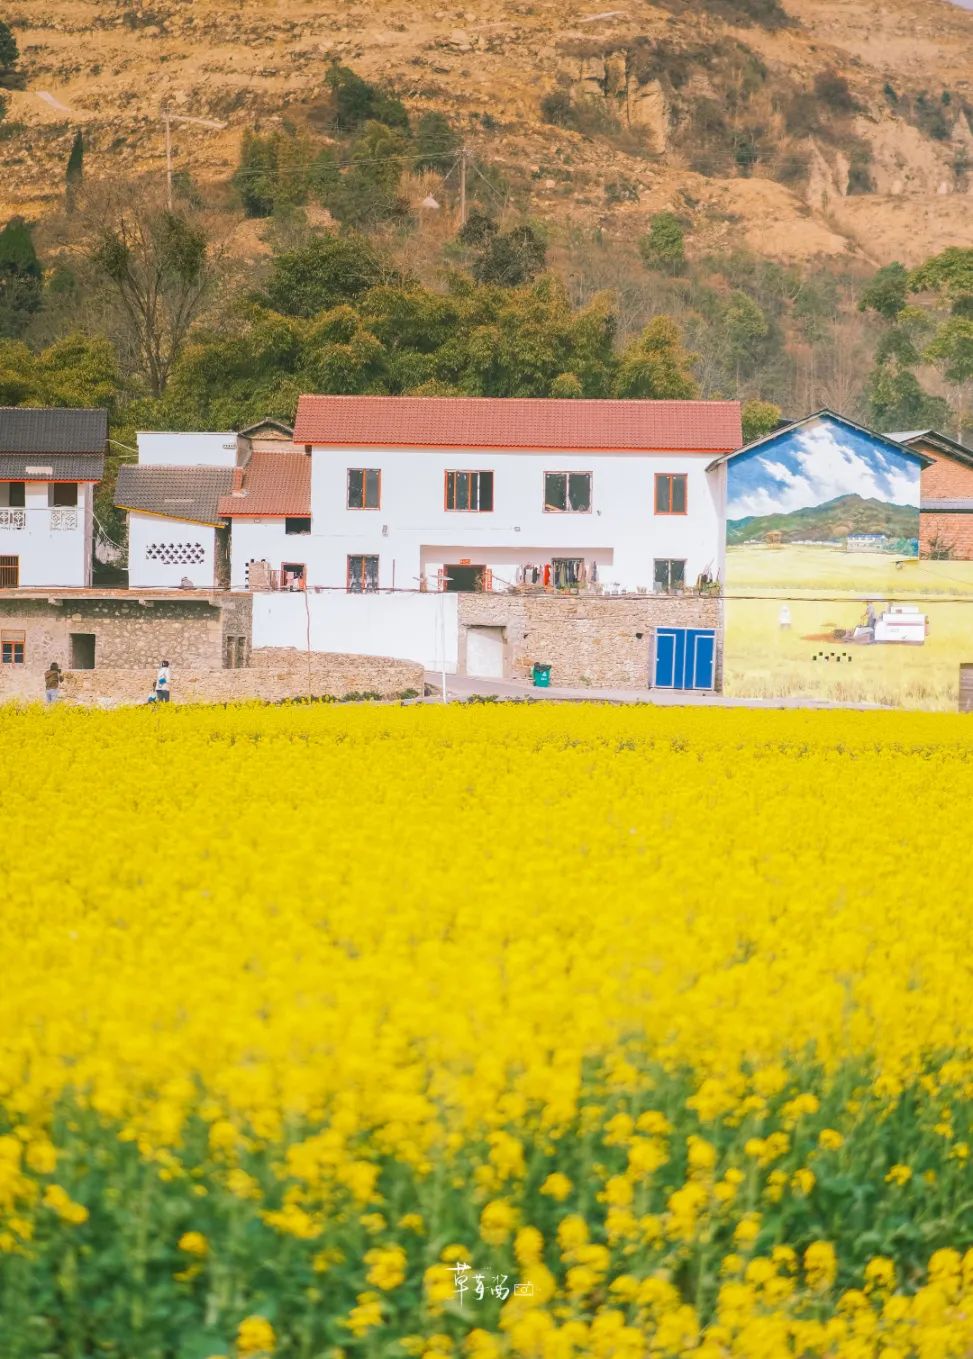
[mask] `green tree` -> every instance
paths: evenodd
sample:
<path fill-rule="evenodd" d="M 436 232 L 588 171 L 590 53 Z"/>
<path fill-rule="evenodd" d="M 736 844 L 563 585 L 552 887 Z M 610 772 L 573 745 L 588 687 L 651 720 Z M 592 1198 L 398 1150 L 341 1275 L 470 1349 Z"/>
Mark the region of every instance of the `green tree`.
<path fill-rule="evenodd" d="M 83 181 L 84 153 L 84 144 L 82 130 L 76 132 L 66 166 L 66 205 L 69 212 L 74 210 L 77 192 Z"/>
<path fill-rule="evenodd" d="M 903 264 L 894 262 L 878 270 L 862 292 L 859 301 L 859 310 L 863 312 L 871 310 L 877 313 L 889 322 L 894 322 L 907 304 L 909 287 L 909 273 Z"/>
<path fill-rule="evenodd" d="M 750 399 L 743 404 L 742 410 L 743 442 L 747 444 L 768 434 L 778 426 L 782 416 L 781 408 L 773 403 L 757 399 Z"/>
<path fill-rule="evenodd" d="M 892 358 L 872 369 L 866 385 L 866 395 L 871 423 L 880 430 L 940 427 L 949 420 L 949 407 L 945 400 L 925 392 L 914 372 Z"/>
<path fill-rule="evenodd" d="M 723 306 L 721 317 L 721 329 L 724 351 L 728 367 L 733 372 L 738 385 L 742 378 L 751 375 L 765 356 L 772 328 L 764 311 L 754 299 L 743 291 L 734 291 Z"/>
<path fill-rule="evenodd" d="M 8 23 L 0 19 L 0 81 L 7 81 L 15 74 L 19 59 L 19 51 L 16 39 Z"/>
<path fill-rule="evenodd" d="M 973 319 L 963 315 L 954 315 L 948 319 L 925 350 L 924 357 L 935 364 L 948 382 L 957 388 L 957 409 L 958 439 L 963 442 L 970 421 L 970 385 L 973 381 Z"/>
<path fill-rule="evenodd" d="M 697 397 L 699 389 L 690 369 L 697 356 L 684 349 L 679 327 L 670 316 L 660 315 L 653 318 L 640 335 L 622 354 L 615 386 L 615 394 L 621 397 L 659 399 L 687 399 Z"/>
<path fill-rule="evenodd" d="M 352 144 L 349 168 L 323 188 L 320 195 L 323 203 L 342 224 L 357 229 L 374 227 L 406 212 L 407 206 L 397 192 L 404 166 L 408 159 L 408 144 L 403 134 L 379 122 L 369 121 Z"/>
<path fill-rule="evenodd" d="M 969 315 L 973 306 L 973 247 L 950 247 L 912 271 L 909 277 L 909 290 L 914 293 L 930 292 L 934 294 L 957 315 Z"/>
<path fill-rule="evenodd" d="M 530 281 L 543 269 L 546 257 L 546 245 L 530 225 L 522 225 L 509 231 L 490 235 L 473 264 L 472 270 L 473 276 L 478 282 L 499 284 L 508 287 L 516 287 Z"/>
<path fill-rule="evenodd" d="M 14 217 L 0 231 L 0 337 L 18 337 L 24 332 L 32 316 L 41 308 L 43 295 L 41 266 L 34 247 L 30 228 L 22 217 Z"/>
<path fill-rule="evenodd" d="M 277 145 L 273 136 L 262 136 L 250 130 L 246 130 L 242 141 L 239 165 L 233 176 L 232 183 L 240 198 L 244 211 L 248 217 L 267 217 L 273 212 L 277 175 Z"/>
<path fill-rule="evenodd" d="M 686 262 L 683 225 L 681 220 L 675 213 L 661 211 L 652 218 L 649 232 L 639 239 L 639 250 L 643 260 L 649 268 L 673 274 L 681 273 L 685 268 Z"/>
<path fill-rule="evenodd" d="M 267 306 L 288 316 L 312 317 L 343 302 L 355 301 L 380 282 L 393 280 L 396 274 L 365 238 L 353 233 L 340 235 L 328 233 L 317 236 L 300 248 L 274 257 L 265 296 Z"/>
<path fill-rule="evenodd" d="M 416 154 L 415 167 L 418 171 L 429 169 L 445 171 L 448 166 L 450 158 L 456 154 L 460 145 L 459 139 L 445 116 L 435 110 L 423 114 L 418 121 L 414 134 L 414 145 Z"/>
<path fill-rule="evenodd" d="M 214 281 L 214 264 L 205 230 L 188 216 L 161 207 L 153 200 L 131 195 L 112 205 L 99 205 L 87 256 L 117 305 L 121 324 L 137 366 L 154 396 L 163 394 L 173 364 L 201 312 Z"/>
<path fill-rule="evenodd" d="M 403 104 L 395 97 L 366 81 L 351 69 L 335 62 L 330 67 L 325 78 L 329 88 L 338 128 L 344 131 L 354 130 L 369 121 L 381 122 L 387 126 L 407 130 L 409 126 L 408 114 Z"/>

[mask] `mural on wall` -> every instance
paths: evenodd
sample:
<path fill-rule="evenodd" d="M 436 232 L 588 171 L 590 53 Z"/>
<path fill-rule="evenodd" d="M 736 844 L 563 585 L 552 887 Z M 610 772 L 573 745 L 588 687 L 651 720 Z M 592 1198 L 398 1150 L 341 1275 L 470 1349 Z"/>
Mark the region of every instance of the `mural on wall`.
<path fill-rule="evenodd" d="M 724 687 L 727 693 L 761 697 L 800 695 L 850 702 L 907 703 L 913 706 L 955 708 L 959 662 L 973 660 L 973 561 L 930 561 L 919 557 L 921 475 L 929 459 L 882 436 L 826 414 L 799 423 L 730 458 L 727 470 L 727 528 Z"/>

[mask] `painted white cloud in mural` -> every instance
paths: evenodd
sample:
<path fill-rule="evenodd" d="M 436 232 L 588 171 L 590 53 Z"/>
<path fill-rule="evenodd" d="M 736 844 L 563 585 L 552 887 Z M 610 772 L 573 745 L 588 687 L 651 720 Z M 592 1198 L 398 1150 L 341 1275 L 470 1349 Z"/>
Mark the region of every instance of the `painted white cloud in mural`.
<path fill-rule="evenodd" d="M 728 517 L 732 519 L 787 513 L 820 505 L 847 495 L 918 507 L 919 499 L 919 470 L 916 461 L 858 432 L 823 420 L 807 427 L 785 432 L 763 451 L 758 450 L 731 463 L 728 490 Z"/>

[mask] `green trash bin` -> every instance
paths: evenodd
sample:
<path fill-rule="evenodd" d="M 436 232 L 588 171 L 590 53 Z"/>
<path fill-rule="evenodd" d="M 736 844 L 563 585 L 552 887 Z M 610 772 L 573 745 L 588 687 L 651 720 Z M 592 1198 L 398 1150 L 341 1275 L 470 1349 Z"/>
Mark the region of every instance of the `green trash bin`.
<path fill-rule="evenodd" d="M 532 682 L 535 687 L 550 687 L 551 665 L 549 664 L 534 663 L 532 670 Z"/>

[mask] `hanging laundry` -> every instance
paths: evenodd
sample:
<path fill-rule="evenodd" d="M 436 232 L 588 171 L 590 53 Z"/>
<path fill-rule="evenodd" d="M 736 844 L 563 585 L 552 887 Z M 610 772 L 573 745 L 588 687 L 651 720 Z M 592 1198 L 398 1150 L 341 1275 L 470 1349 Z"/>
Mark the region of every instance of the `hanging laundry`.
<path fill-rule="evenodd" d="M 550 563 L 545 563 L 543 570 L 543 584 L 545 588 L 549 588 L 551 583 L 551 567 Z"/>

